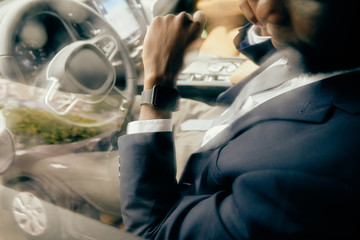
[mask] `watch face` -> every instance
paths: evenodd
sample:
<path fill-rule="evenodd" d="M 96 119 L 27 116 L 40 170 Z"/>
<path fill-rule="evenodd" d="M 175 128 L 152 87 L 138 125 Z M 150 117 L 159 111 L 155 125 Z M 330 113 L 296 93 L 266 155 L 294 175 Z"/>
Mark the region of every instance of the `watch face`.
<path fill-rule="evenodd" d="M 179 94 L 177 89 L 165 87 L 164 86 L 156 85 L 153 90 L 152 104 L 155 109 L 164 110 L 176 111 L 178 108 Z"/>

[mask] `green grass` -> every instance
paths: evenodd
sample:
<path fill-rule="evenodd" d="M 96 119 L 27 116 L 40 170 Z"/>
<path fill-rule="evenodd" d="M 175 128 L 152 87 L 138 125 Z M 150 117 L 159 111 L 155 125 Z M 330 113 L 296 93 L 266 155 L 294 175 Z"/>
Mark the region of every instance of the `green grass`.
<path fill-rule="evenodd" d="M 25 146 L 29 146 L 41 144 L 64 144 L 83 140 L 98 135 L 106 131 L 115 130 L 113 125 L 107 125 L 99 127 L 83 127 L 70 124 L 63 121 L 57 118 L 49 112 L 28 108 L 12 108 L 10 109 L 6 109 L 6 118 L 7 126 L 16 137 L 17 141 Z M 88 124 L 96 121 L 91 119 L 70 115 L 68 119 Z"/>

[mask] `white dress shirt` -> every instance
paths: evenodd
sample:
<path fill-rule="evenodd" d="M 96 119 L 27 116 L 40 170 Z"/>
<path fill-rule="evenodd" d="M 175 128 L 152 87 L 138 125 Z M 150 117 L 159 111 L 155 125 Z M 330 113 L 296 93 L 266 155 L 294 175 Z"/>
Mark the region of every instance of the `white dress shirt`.
<path fill-rule="evenodd" d="M 337 75 L 344 72 L 335 72 L 333 73 L 308 75 L 310 74 L 300 74 L 296 77 L 284 82 L 283 84 L 277 87 L 258 93 L 252 95 L 247 98 L 237 113 L 238 118 L 239 118 L 256 107 L 265 102 L 282 94 L 306 85 L 312 83 L 322 80 L 329 77 Z M 148 120 L 129 122 L 127 129 L 127 134 L 143 133 L 147 132 L 151 132 L 172 131 L 172 123 L 171 119 L 157 119 L 155 120 Z M 207 143 L 224 129 L 229 126 L 230 123 L 227 124 L 224 124 L 213 126 L 209 123 L 210 128 L 206 130 L 201 147 Z M 279 60 L 273 64 L 279 64 L 279 61 L 283 61 L 283 59 Z M 200 121 L 199 119 L 200 125 L 204 125 L 201 119 Z M 194 130 L 205 130 L 203 129 L 191 129 Z M 208 122 L 212 120 L 204 120 Z M 263 73 L 266 74 L 266 69 Z"/>
<path fill-rule="evenodd" d="M 127 127 L 127 134 L 132 134 L 146 132 L 171 131 L 172 125 L 172 121 L 169 119 L 165 119 L 161 120 L 154 120 L 142 121 L 130 122 Z M 258 44 L 271 38 L 268 36 L 261 36 L 261 29 L 255 25 L 254 25 L 248 30 L 247 34 L 249 39 L 249 44 L 253 45 L 254 44 Z M 195 121 L 191 122 L 191 124 L 189 120 L 189 125 L 194 126 L 196 130 L 208 130 L 211 125 L 212 121 L 207 121 L 205 120 L 200 123 Z M 151 0 L 146 0 L 154 4 L 159 1 Z M 225 127 L 218 127 L 217 130 L 221 130 Z"/>
<path fill-rule="evenodd" d="M 337 72 L 324 74 L 316 74 L 312 75 L 303 73 L 299 73 L 299 75 L 285 82 L 277 87 L 254 94 L 248 97 L 240 108 L 237 113 L 237 118 L 239 118 L 256 107 L 265 102 L 282 94 L 303 86 L 340 74 L 345 73 L 345 71 L 341 71 Z M 200 120 L 189 120 L 190 124 L 186 122 L 181 125 L 182 130 L 198 130 L 206 131 L 201 146 L 203 146 L 217 135 L 223 130 L 231 124 L 229 123 L 225 124 L 213 125 L 213 120 L 209 119 L 204 119 Z M 135 121 L 129 123 L 127 129 L 127 134 L 151 132 L 172 131 L 172 123 L 171 119 L 158 119 L 156 120 Z M 265 36 L 266 37 L 260 35 L 260 28 L 254 25 L 248 31 L 249 44 L 255 44 L 260 43 L 269 39 L 271 37 Z M 269 68 L 277 64 L 286 64 L 287 60 L 283 58 L 272 64 Z M 229 108 L 222 113 L 224 114 Z M 191 128 L 185 127 L 186 126 L 191 126 Z M 262 73 L 266 74 L 266 70 Z"/>

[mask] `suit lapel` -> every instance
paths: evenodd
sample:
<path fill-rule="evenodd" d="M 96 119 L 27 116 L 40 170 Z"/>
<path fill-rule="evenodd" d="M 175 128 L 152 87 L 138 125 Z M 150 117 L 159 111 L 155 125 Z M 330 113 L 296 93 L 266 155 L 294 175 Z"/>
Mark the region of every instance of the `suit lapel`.
<path fill-rule="evenodd" d="M 355 113 L 360 111 L 360 101 L 359 72 L 344 74 L 327 79 L 311 84 L 299 88 L 274 98 L 260 105 L 248 113 L 238 119 L 198 151 L 201 152 L 217 148 L 223 145 L 230 140 L 258 123 L 273 120 L 277 120 L 300 121 L 305 122 L 320 123 L 325 121 L 332 106 L 336 106 L 349 112 Z"/>
<path fill-rule="evenodd" d="M 259 68 L 257 69 L 247 77 L 243 80 L 225 91 L 218 96 L 217 100 L 217 104 L 220 105 L 229 105 L 233 102 L 245 85 L 258 75 L 265 70 L 275 62 L 280 59 L 283 55 L 279 53 L 272 55 L 269 59 L 259 66 Z"/>
<path fill-rule="evenodd" d="M 344 74 L 304 86 L 274 98 L 260 105 L 234 122 L 206 145 L 190 156 L 190 158 L 180 182 L 185 186 L 192 185 L 194 178 L 206 167 L 208 162 L 216 159 L 218 152 L 217 150 L 231 140 L 249 129 L 258 123 L 275 120 L 299 121 L 313 123 L 324 123 L 331 117 L 330 112 L 337 108 L 352 114 L 360 114 L 360 71 Z"/>

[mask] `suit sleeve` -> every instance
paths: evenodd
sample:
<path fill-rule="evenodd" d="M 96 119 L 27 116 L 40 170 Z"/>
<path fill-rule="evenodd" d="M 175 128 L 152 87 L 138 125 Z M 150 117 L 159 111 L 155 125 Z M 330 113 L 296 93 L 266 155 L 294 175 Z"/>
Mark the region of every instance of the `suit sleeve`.
<path fill-rule="evenodd" d="M 260 43 L 256 44 L 251 44 L 249 43 L 247 33 L 248 35 L 248 31 L 252 26 L 251 22 L 247 24 L 239 30 L 239 34 L 237 35 L 237 39 L 234 41 L 236 49 L 240 52 L 255 63 L 259 65 L 260 64 L 269 56 L 276 50 L 272 43 L 270 39 Z"/>
<path fill-rule="evenodd" d="M 126 135 L 119 138 L 118 142 L 120 157 L 120 193 L 121 207 L 123 219 L 127 231 L 149 238 L 155 234 L 158 227 L 162 221 L 180 198 L 177 187 L 174 151 L 174 147 L 171 132 L 159 132 L 157 133 L 150 133 Z"/>
<path fill-rule="evenodd" d="M 301 172 L 278 170 L 263 170 L 243 173 L 233 179 L 227 188 L 225 183 L 219 183 L 219 188 L 211 193 L 201 192 L 191 195 L 181 196 L 175 178 L 174 152 L 171 133 L 157 133 L 122 136 L 119 140 L 120 158 L 121 205 L 124 223 L 128 231 L 149 239 L 270 239 L 337 239 L 351 239 L 352 230 L 351 222 L 356 222 L 358 209 L 352 208 L 354 214 L 348 211 L 350 206 L 358 206 L 359 197 L 355 187 L 333 179 Z M 203 178 L 212 177 L 205 174 Z"/>

